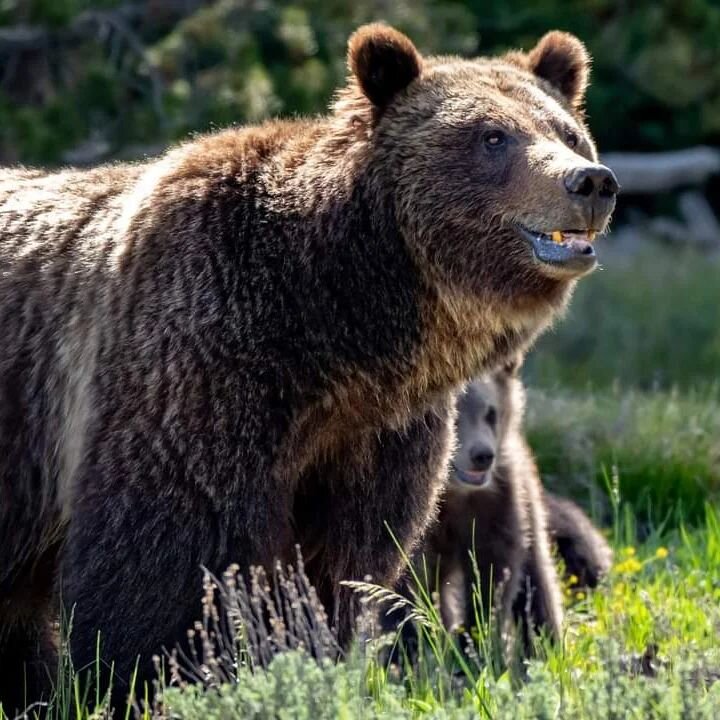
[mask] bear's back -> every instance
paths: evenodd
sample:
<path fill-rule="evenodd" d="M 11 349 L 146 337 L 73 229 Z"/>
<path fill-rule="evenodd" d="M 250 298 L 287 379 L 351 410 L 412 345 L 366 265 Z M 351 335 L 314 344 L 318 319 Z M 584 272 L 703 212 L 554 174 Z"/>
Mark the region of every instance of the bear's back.
<path fill-rule="evenodd" d="M 162 335 L 181 327 L 185 337 L 204 325 L 223 322 L 219 285 L 229 261 L 208 247 L 213 238 L 202 227 L 223 224 L 222 198 L 232 192 L 234 204 L 246 219 L 253 213 L 251 199 L 258 174 L 294 135 L 291 122 L 268 127 L 231 130 L 186 143 L 155 160 L 134 164 L 115 164 L 89 170 L 70 169 L 52 172 L 21 168 L 4 170 L 0 179 L 0 353 L 0 487 L 10 487 L 10 506 L 25 506 L 36 521 L 25 524 L 51 533 L 69 490 L 64 487 L 77 469 L 85 430 L 99 412 L 104 399 L 93 384 L 113 366 L 146 371 L 158 357 Z M 26 547 L 43 541 L 35 536 L 16 540 Z M 214 275 L 207 268 L 215 262 Z"/>

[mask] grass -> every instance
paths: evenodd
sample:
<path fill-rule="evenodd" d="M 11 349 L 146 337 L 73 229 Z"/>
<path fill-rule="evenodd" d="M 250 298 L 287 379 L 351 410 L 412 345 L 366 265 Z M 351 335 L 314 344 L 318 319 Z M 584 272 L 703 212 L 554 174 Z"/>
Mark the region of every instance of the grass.
<path fill-rule="evenodd" d="M 527 363 L 527 376 L 531 386 L 604 389 L 618 383 L 623 387 L 634 387 L 646 390 L 680 388 L 684 390 L 703 386 L 718 380 L 720 365 L 720 258 L 676 248 L 669 250 L 656 243 L 629 258 L 613 252 L 611 237 L 604 241 L 610 247 L 599 247 L 605 267 L 579 283 L 566 318 L 557 324 L 555 329 L 541 338 Z"/>
<path fill-rule="evenodd" d="M 434 641 L 420 668 L 404 678 L 394 678 L 368 654 L 355 653 L 346 663 L 316 663 L 299 651 L 278 655 L 264 672 L 244 675 L 237 684 L 224 686 L 217 695 L 194 688 L 168 691 L 165 698 L 173 712 L 184 718 L 466 718 L 475 717 L 514 718 L 716 718 L 720 709 L 720 657 L 717 636 L 720 625 L 720 516 L 709 504 L 702 525 L 691 532 L 683 528 L 650 537 L 641 547 L 617 545 L 618 560 L 606 586 L 586 596 L 567 590 L 569 607 L 567 629 L 562 648 L 545 648 L 546 656 L 529 664 L 525 681 L 519 682 L 507 672 L 496 674 L 469 660 L 465 673 L 453 662 L 441 628 L 429 624 L 428 635 Z M 618 543 L 634 530 L 624 524 L 622 511 L 613 533 Z"/>
<path fill-rule="evenodd" d="M 675 526 L 681 520 L 692 522 L 702 519 L 705 501 L 717 499 L 720 494 L 720 387 L 711 386 L 703 392 L 660 392 L 624 391 L 616 387 L 605 390 L 576 393 L 560 390 L 537 390 L 529 392 L 526 426 L 530 443 L 536 453 L 546 484 L 586 500 L 589 494 L 597 516 L 603 519 L 603 507 L 607 508 L 603 490 L 617 478 L 623 498 L 631 504 L 641 527 L 668 521 Z"/>
<path fill-rule="evenodd" d="M 717 501 L 720 485 L 720 257 L 638 241 L 638 248 L 618 252 L 609 236 L 600 251 L 606 267 L 580 282 L 567 317 L 541 339 L 527 360 L 524 374 L 530 390 L 527 424 L 529 437 L 547 483 L 590 502 L 599 518 L 606 519 L 607 499 L 603 490 L 619 478 L 623 497 L 632 504 L 641 529 L 651 523 L 701 520 L 705 501 Z"/>
<path fill-rule="evenodd" d="M 637 528 L 622 503 L 615 508 L 611 538 L 616 550 L 616 562 L 609 580 L 598 590 L 585 594 L 566 588 L 568 612 L 562 647 L 541 646 L 540 658 L 526 665 L 523 677 L 483 661 L 483 657 L 494 651 L 491 631 L 477 639 L 473 651 L 460 663 L 456 646 L 441 625 L 433 605 L 421 601 L 418 610 L 428 642 L 418 667 L 402 675 L 378 660 L 371 642 L 359 643 L 344 662 L 336 663 L 329 656 L 316 662 L 299 646 L 287 643 L 263 663 L 237 663 L 214 690 L 207 692 L 192 683 L 164 691 L 163 706 L 139 715 L 144 718 L 184 718 L 188 720 L 378 718 L 490 718 L 520 720 L 527 718 L 641 718 L 649 720 L 679 718 L 714 718 L 720 716 L 720 650 L 717 639 L 720 628 L 720 512 L 708 503 L 696 527 L 653 528 L 641 545 L 630 544 Z M 72 693 L 65 693 L 64 705 L 50 710 L 49 719 L 71 717 Z M 92 703 L 79 709 L 79 716 L 88 720 L 107 716 Z M 72 688 L 72 678 L 66 678 L 66 687 Z"/>

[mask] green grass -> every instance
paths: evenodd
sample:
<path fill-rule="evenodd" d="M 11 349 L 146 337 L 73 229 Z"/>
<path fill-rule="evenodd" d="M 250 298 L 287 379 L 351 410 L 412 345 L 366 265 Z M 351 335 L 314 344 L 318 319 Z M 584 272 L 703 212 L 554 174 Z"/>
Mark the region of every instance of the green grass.
<path fill-rule="evenodd" d="M 601 491 L 619 477 L 623 497 L 632 503 L 640 525 L 684 519 L 691 522 L 701 517 L 705 500 L 717 500 L 720 485 L 720 257 L 645 242 L 621 252 L 614 248 L 611 235 L 600 250 L 605 267 L 579 283 L 567 317 L 541 339 L 525 364 L 524 375 L 530 389 L 527 429 L 546 482 L 591 503 L 601 518 L 607 506 Z"/>
<path fill-rule="evenodd" d="M 720 494 L 720 388 L 715 386 L 702 391 L 648 393 L 611 388 L 579 394 L 561 390 L 531 390 L 528 397 L 527 432 L 547 484 L 586 500 L 588 490 L 595 496 L 617 477 L 623 498 L 631 503 L 639 522 L 644 526 L 649 521 L 656 524 L 668 519 L 675 525 L 682 519 L 690 522 L 701 519 L 705 502 L 717 499 Z"/>
<path fill-rule="evenodd" d="M 694 388 L 718 381 L 720 376 L 720 258 L 678 249 L 669 250 L 658 243 L 630 258 L 619 256 L 602 246 L 602 241 L 598 251 L 606 266 L 579 283 L 566 318 L 539 341 L 527 364 L 527 378 L 532 386 L 559 386 L 578 389 L 610 387 L 614 384 L 645 389 Z"/>
<path fill-rule="evenodd" d="M 617 545 L 618 561 L 606 586 L 588 596 L 570 593 L 566 634 L 561 649 L 545 648 L 546 657 L 529 663 L 526 680 L 519 681 L 507 672 L 496 674 L 469 661 L 463 673 L 458 667 L 441 628 L 432 626 L 432 612 L 428 634 L 433 642 L 418 670 L 403 678 L 393 678 L 369 656 L 357 653 L 342 665 L 327 661 L 320 666 L 299 651 L 278 656 L 265 672 L 243 674 L 236 685 L 222 687 L 219 693 L 204 693 L 196 688 L 169 691 L 165 698 L 173 713 L 187 719 L 214 718 L 446 718 L 490 717 L 517 720 L 524 718 L 716 718 L 720 709 L 720 652 L 716 638 L 720 624 L 720 525 L 717 512 L 708 504 L 702 527 L 691 532 L 680 529 L 651 538 L 640 547 Z M 617 540 L 633 531 L 620 520 L 614 529 Z"/>
<path fill-rule="evenodd" d="M 141 716 L 213 720 L 369 718 L 491 718 L 514 720 L 537 718 L 600 719 L 641 718 L 645 720 L 684 718 L 715 718 L 720 716 L 720 651 L 717 640 L 720 627 L 720 512 L 709 503 L 695 528 L 654 529 L 642 545 L 629 545 L 636 529 L 628 513 L 618 505 L 610 534 L 616 550 L 616 562 L 609 580 L 599 589 L 586 595 L 566 589 L 568 610 L 562 646 L 541 645 L 541 657 L 525 666 L 525 678 L 477 660 L 493 650 L 490 635 L 481 637 L 474 654 L 459 662 L 457 651 L 432 606 L 421 602 L 418 612 L 422 616 L 428 641 L 418 668 L 402 676 L 377 661 L 370 645 L 360 643 L 344 663 L 326 659 L 318 663 L 298 648 L 281 651 L 263 668 L 235 668 L 236 681 L 207 692 L 194 685 L 166 690 L 162 709 Z M 48 718 L 67 718 L 74 706 L 71 677 L 66 677 L 63 705 L 49 711 Z M 94 702 L 79 708 L 79 718 L 104 717 Z"/>

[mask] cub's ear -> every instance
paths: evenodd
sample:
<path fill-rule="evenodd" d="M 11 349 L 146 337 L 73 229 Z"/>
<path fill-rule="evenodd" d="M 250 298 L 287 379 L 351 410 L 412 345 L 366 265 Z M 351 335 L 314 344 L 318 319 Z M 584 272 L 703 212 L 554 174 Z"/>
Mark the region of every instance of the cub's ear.
<path fill-rule="evenodd" d="M 553 31 L 543 36 L 535 47 L 527 55 L 528 70 L 549 83 L 562 93 L 574 109 L 579 109 L 583 104 L 588 83 L 591 60 L 584 44 L 575 36 L 565 32 Z"/>
<path fill-rule="evenodd" d="M 379 108 L 387 106 L 396 94 L 407 87 L 412 81 L 420 75 L 422 68 L 422 58 L 413 44 L 405 35 L 386 25 L 379 23 L 372 23 L 361 27 L 350 37 L 348 45 L 348 65 L 351 72 L 355 77 L 362 91 L 372 104 Z"/>

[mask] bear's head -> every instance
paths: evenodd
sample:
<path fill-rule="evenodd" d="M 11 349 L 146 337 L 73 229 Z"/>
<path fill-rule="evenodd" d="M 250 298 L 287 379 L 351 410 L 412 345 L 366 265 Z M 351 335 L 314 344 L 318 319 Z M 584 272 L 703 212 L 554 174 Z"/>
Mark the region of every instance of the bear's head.
<path fill-rule="evenodd" d="M 449 492 L 455 493 L 474 492 L 480 489 L 492 487 L 493 475 L 503 463 L 503 454 L 506 450 L 506 439 L 513 428 L 519 425 L 523 413 L 524 397 L 517 371 L 522 360 L 518 359 L 507 363 L 499 369 L 474 380 L 467 385 L 457 398 L 456 435 L 457 446 L 451 465 Z"/>
<path fill-rule="evenodd" d="M 349 40 L 350 85 L 346 92 L 355 95 L 352 104 L 368 137 L 368 168 L 390 189 L 396 221 L 419 263 L 439 285 L 476 297 L 521 303 L 541 297 L 559 296 L 580 277 L 597 266 L 593 239 L 607 228 L 619 186 L 612 172 L 598 162 L 595 146 L 584 122 L 582 109 L 591 60 L 579 39 L 562 32 L 549 32 L 529 53 L 511 52 L 499 58 L 466 60 L 454 57 L 422 57 L 408 37 L 383 24 L 362 26 Z"/>

